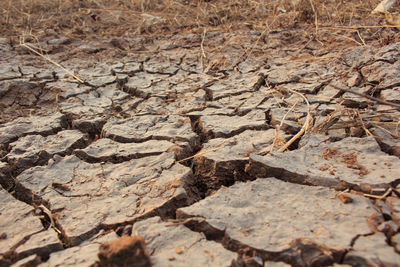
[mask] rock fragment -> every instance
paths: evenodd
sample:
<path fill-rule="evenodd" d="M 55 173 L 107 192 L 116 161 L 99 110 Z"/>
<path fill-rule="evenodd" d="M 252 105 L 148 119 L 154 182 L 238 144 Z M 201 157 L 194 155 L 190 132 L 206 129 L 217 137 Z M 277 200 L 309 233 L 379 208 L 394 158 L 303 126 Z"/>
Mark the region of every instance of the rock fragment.
<path fill-rule="evenodd" d="M 155 266 L 166 266 L 170 265 L 177 266 L 234 266 L 239 256 L 235 253 L 224 249 L 222 245 L 212 241 L 208 241 L 202 233 L 193 232 L 184 226 L 179 224 L 175 225 L 171 222 L 162 222 L 159 217 L 154 217 L 135 223 L 133 227 L 133 231 L 141 235 L 145 240 L 148 251 L 152 251 L 151 259 Z"/>
<path fill-rule="evenodd" d="M 302 70 L 302 65 L 304 64 L 300 63 L 290 62 L 292 63 L 281 64 L 272 66 L 266 73 L 267 77 L 267 83 L 271 86 L 283 84 L 294 83 L 298 82 L 301 80 L 300 73 L 301 75 L 300 70 Z"/>
<path fill-rule="evenodd" d="M 122 74 L 126 74 L 130 76 L 132 76 L 136 73 L 141 72 L 143 68 L 142 65 L 142 63 L 140 62 L 130 61 L 132 62 L 127 62 L 123 64 L 115 66 L 112 67 L 114 67 L 113 70 L 115 73 Z"/>
<path fill-rule="evenodd" d="M 135 96 L 144 97 L 149 97 L 152 91 L 150 87 L 154 85 L 163 80 L 163 76 L 160 74 L 156 74 L 138 73 L 131 77 L 129 77 L 127 82 L 124 86 L 124 90 L 131 95 Z"/>
<path fill-rule="evenodd" d="M 292 266 L 283 262 L 265 262 L 264 267 L 287 267 Z"/>
<path fill-rule="evenodd" d="M 361 46 L 363 47 L 352 48 L 347 50 L 341 57 L 341 59 L 345 65 L 349 67 L 353 67 L 354 69 L 358 69 L 361 67 L 371 63 L 374 59 L 374 52 L 375 48 L 371 46 Z"/>
<path fill-rule="evenodd" d="M 391 242 L 393 245 L 395 249 L 399 254 L 400 252 L 400 233 L 397 234 L 393 236 L 392 235 Z"/>
<path fill-rule="evenodd" d="M 400 42 L 396 42 L 398 43 L 393 43 L 383 47 L 375 54 L 375 60 L 377 61 L 381 61 L 386 62 L 393 63 L 396 61 L 400 61 L 400 55 L 399 57 L 400 51 Z"/>
<path fill-rule="evenodd" d="M 332 187 L 341 186 L 349 187 L 369 193 L 371 189 L 378 188 L 387 188 L 391 185 L 399 182 L 400 169 L 393 166 L 399 166 L 400 162 L 399 158 L 394 156 L 390 156 L 382 152 L 373 137 L 359 138 L 349 137 L 337 142 L 326 141 L 326 137 L 311 135 L 302 138 L 301 148 L 293 151 L 287 151 L 283 153 L 272 153 L 265 156 L 250 155 L 250 163 L 247 169 L 250 175 L 259 177 L 272 176 L 292 182 L 306 184 L 326 186 Z"/>
<path fill-rule="evenodd" d="M 105 64 L 99 64 L 92 68 L 87 68 L 80 70 L 78 76 L 86 82 L 93 86 L 97 87 L 107 85 L 115 82 L 116 80 L 116 76 L 112 75 L 112 69 L 109 65 Z"/>
<path fill-rule="evenodd" d="M 2 89 L 0 95 L 0 105 L 4 107 L 10 107 L 16 105 L 28 107 L 29 106 L 33 106 L 36 102 L 42 92 L 40 83 L 29 82 L 22 80 L 17 80 L 15 81 L 9 81 L 1 82 Z"/>
<path fill-rule="evenodd" d="M 220 99 L 207 105 L 210 107 L 215 107 L 220 109 L 222 114 L 230 115 L 230 113 L 238 115 L 244 115 L 252 111 L 257 109 L 259 105 L 263 103 L 269 97 L 267 92 L 260 90 L 259 91 L 243 93 L 243 94 L 232 96 Z M 227 113 L 223 113 L 223 109 L 228 109 L 231 111 Z M 204 115 L 211 115 L 206 113 Z"/>
<path fill-rule="evenodd" d="M 42 262 L 40 257 L 34 254 L 30 256 L 25 258 L 18 261 L 12 265 L 10 266 L 13 267 L 24 267 L 37 266 Z M 1 264 L 1 260 L 0 258 L 0 262 Z"/>
<path fill-rule="evenodd" d="M 206 234 L 222 234 L 225 246 L 232 247 L 236 249 L 247 247 L 256 251 L 264 260 L 283 261 L 300 266 L 307 265 L 338 262 L 345 251 L 351 247 L 352 241 L 357 235 L 365 235 L 371 233 L 367 223 L 367 218 L 376 213 L 373 204 L 367 199 L 358 195 L 352 195 L 353 202 L 345 204 L 338 199 L 334 190 L 322 187 L 307 186 L 284 182 L 273 178 L 267 178 L 245 183 L 238 183 L 228 188 L 222 188 L 214 194 L 188 207 L 177 209 L 177 218 L 182 220 L 189 219 L 193 220 L 193 224 L 189 227 L 200 230 Z"/>
<path fill-rule="evenodd" d="M 96 91 L 100 96 L 109 98 L 112 101 L 113 105 L 120 105 L 124 103 L 128 100 L 130 99 L 130 95 L 127 93 L 123 91 L 118 89 L 116 84 L 111 85 L 103 86 L 97 89 Z"/>
<path fill-rule="evenodd" d="M 169 113 L 167 108 L 167 104 L 165 100 L 162 98 L 153 96 L 149 98 L 140 102 L 136 107 L 133 116 L 142 115 L 165 115 Z"/>
<path fill-rule="evenodd" d="M 36 67 L 30 66 L 22 66 L 21 65 L 20 70 L 24 78 L 28 78 L 31 81 L 50 82 L 55 80 L 55 73 L 53 70 L 49 69 L 45 70 L 41 70 Z"/>
<path fill-rule="evenodd" d="M 169 114 L 186 114 L 195 111 L 199 111 L 205 109 L 206 105 L 207 96 L 204 90 L 201 89 L 196 92 L 190 92 L 179 94 L 174 93 L 167 97 L 167 101 L 171 101 L 165 108 Z"/>

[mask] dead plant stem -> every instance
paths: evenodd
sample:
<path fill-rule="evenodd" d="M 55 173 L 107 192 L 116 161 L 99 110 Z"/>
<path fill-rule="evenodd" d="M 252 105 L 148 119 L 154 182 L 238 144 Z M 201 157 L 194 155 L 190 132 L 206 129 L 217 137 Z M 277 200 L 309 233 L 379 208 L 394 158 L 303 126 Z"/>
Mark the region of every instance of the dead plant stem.
<path fill-rule="evenodd" d="M 196 157 L 201 155 L 216 151 L 223 148 L 224 146 L 225 141 L 223 141 L 212 149 L 207 150 L 203 151 L 201 151 L 198 153 L 194 155 L 178 161 L 178 163 L 180 163 Z"/>
<path fill-rule="evenodd" d="M 201 42 L 200 46 L 201 50 L 201 54 L 200 59 L 201 69 L 204 70 L 204 66 L 203 59 L 206 59 L 206 55 L 204 49 L 204 42 L 207 30 L 207 28 L 204 28 Z"/>
<path fill-rule="evenodd" d="M 336 89 L 345 92 L 353 94 L 369 99 L 377 102 L 383 105 L 387 105 L 390 106 L 395 107 L 395 108 L 400 110 L 400 104 L 395 103 L 379 99 L 365 94 L 356 92 L 351 90 L 339 87 L 333 84 L 331 84 L 329 85 Z"/>
<path fill-rule="evenodd" d="M 58 63 L 46 56 L 36 50 L 29 45 L 23 42 L 21 42 L 20 45 L 26 48 L 32 52 L 38 55 L 49 62 L 60 68 L 70 75 L 75 79 L 81 83 L 84 83 L 84 81 L 82 80 L 73 73 L 72 71 L 68 70 L 62 66 Z"/>
<path fill-rule="evenodd" d="M 301 129 L 298 133 L 294 136 L 285 144 L 277 151 L 282 152 L 284 151 L 294 142 L 309 128 L 311 121 L 311 110 L 309 102 L 306 97 L 302 94 L 296 91 L 289 89 L 289 91 L 298 95 L 303 98 L 307 105 L 307 115 L 306 120 Z"/>

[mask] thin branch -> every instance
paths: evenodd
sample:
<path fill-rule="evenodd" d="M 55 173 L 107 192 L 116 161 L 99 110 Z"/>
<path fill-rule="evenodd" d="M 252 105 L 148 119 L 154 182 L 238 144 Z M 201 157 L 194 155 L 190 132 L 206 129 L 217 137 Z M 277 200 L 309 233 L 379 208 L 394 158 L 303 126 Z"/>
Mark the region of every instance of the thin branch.
<path fill-rule="evenodd" d="M 395 103 L 379 99 L 365 94 L 353 91 L 348 89 L 342 88 L 332 84 L 329 85 L 336 89 L 345 92 L 353 94 L 369 99 L 377 102 L 383 105 L 386 105 L 394 107 L 400 110 L 400 104 Z"/>
<path fill-rule="evenodd" d="M 206 55 L 204 49 L 204 42 L 207 30 L 205 27 L 204 29 L 201 42 L 200 46 L 201 48 L 201 53 L 200 60 L 201 68 L 204 70 L 203 58 L 206 59 Z"/>
<path fill-rule="evenodd" d="M 296 91 L 290 89 L 288 90 L 302 97 L 305 101 L 307 105 L 307 115 L 306 120 L 303 126 L 299 132 L 294 136 L 284 145 L 277 151 L 282 152 L 284 151 L 296 140 L 309 128 L 311 121 L 311 110 L 309 102 L 306 97 L 302 94 Z"/>
<path fill-rule="evenodd" d="M 226 141 L 223 141 L 214 148 L 212 149 L 201 151 L 198 153 L 194 155 L 178 161 L 178 163 L 180 163 L 196 157 L 201 155 L 216 151 L 223 148 Z"/>
<path fill-rule="evenodd" d="M 38 55 L 56 66 L 62 69 L 67 73 L 73 77 L 75 79 L 81 83 L 84 83 L 84 81 L 82 80 L 73 73 L 72 71 L 68 70 L 62 66 L 58 63 L 48 57 L 47 57 L 30 46 L 28 44 L 21 42 L 20 45 L 26 48 L 32 52 Z"/>

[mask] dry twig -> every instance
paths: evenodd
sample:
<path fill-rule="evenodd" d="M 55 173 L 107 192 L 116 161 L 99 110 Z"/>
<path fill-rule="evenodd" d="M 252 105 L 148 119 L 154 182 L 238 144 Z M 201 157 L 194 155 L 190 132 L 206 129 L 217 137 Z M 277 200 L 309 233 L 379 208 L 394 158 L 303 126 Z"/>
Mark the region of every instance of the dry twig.
<path fill-rule="evenodd" d="M 206 55 L 204 49 L 204 43 L 205 37 L 207 30 L 205 27 L 204 29 L 201 42 L 200 46 L 201 48 L 201 52 L 200 61 L 201 69 L 204 70 L 204 66 L 203 59 L 206 59 Z"/>
<path fill-rule="evenodd" d="M 394 107 L 398 109 L 400 109 L 400 104 L 395 103 L 379 99 L 362 93 L 357 92 L 347 89 L 339 87 L 333 84 L 331 84 L 329 85 L 336 89 L 345 92 L 353 94 L 369 99 L 377 102 L 383 105 L 386 105 Z"/>
<path fill-rule="evenodd" d="M 306 120 L 303 126 L 299 132 L 294 136 L 285 144 L 277 151 L 282 152 L 284 151 L 296 140 L 309 128 L 311 121 L 311 110 L 309 102 L 306 97 L 302 94 L 296 91 L 290 89 L 288 90 L 302 97 L 305 101 L 307 105 L 307 115 Z"/>
<path fill-rule="evenodd" d="M 283 117 L 281 121 L 280 125 L 275 128 L 275 134 L 273 142 L 271 146 L 270 151 L 272 152 L 275 145 L 278 142 L 279 138 L 279 131 L 283 124 L 288 114 L 295 108 L 299 101 L 298 99 L 286 113 Z"/>
<path fill-rule="evenodd" d="M 224 146 L 223 144 L 227 141 L 224 141 L 222 142 L 216 146 L 215 147 L 215 148 L 209 150 L 201 151 L 198 153 L 194 155 L 178 161 L 178 163 L 183 162 L 196 157 L 202 155 L 212 152 L 216 151 L 223 148 Z"/>
<path fill-rule="evenodd" d="M 378 199 L 383 199 L 387 197 L 393 190 L 394 189 L 390 188 L 382 195 L 376 195 L 368 194 L 364 194 L 365 197 L 368 197 Z"/>
<path fill-rule="evenodd" d="M 79 82 L 82 83 L 84 83 L 84 81 L 82 80 L 73 73 L 72 71 L 68 70 L 62 66 L 58 63 L 34 49 L 34 48 L 27 44 L 22 41 L 21 40 L 20 45 L 26 48 L 32 52 L 38 55 L 49 62 L 56 66 L 60 68 L 70 75 Z"/>

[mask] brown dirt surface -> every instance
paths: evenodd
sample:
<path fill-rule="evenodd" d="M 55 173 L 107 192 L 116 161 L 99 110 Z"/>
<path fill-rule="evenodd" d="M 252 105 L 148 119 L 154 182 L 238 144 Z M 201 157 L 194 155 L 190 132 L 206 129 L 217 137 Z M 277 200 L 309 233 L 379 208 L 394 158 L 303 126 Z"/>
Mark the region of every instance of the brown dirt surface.
<path fill-rule="evenodd" d="M 400 28 L 391 21 L 400 11 L 399 1 L 385 14 L 370 13 L 381 1 L 343 0 L 72 0 L 61 1 L 39 0 L 0 0 L 0 266 L 132 266 L 153 266 L 334 266 L 339 263 L 360 266 L 397 266 L 400 260 Z"/>

